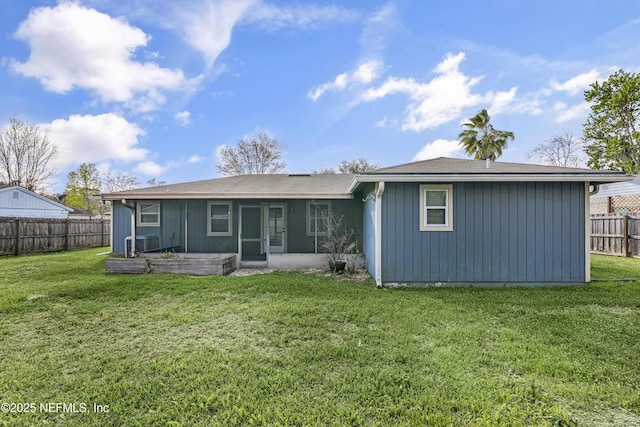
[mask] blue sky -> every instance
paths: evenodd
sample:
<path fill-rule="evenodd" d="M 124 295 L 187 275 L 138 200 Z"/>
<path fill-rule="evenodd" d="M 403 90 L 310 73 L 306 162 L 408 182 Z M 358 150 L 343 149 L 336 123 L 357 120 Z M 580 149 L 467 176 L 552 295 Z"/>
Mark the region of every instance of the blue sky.
<path fill-rule="evenodd" d="M 640 2 L 635 0 L 605 1 L 458 1 L 436 2 L 417 0 L 379 1 L 333 1 L 200 0 L 62 1 L 0 0 L 0 124 L 14 115 L 49 129 L 49 137 L 59 146 L 58 177 L 48 190 L 62 191 L 68 172 L 83 162 L 96 163 L 101 171 L 132 173 L 143 183 L 152 178 L 172 183 L 217 177 L 218 149 L 257 132 L 268 132 L 280 142 L 288 172 L 297 173 L 334 166 L 341 161 L 364 157 L 381 167 L 440 156 L 465 157 L 456 144 L 461 123 L 486 107 L 496 128 L 514 132 L 515 138 L 500 160 L 526 163 L 530 149 L 565 130 L 579 137 L 589 110 L 582 93 L 591 82 L 605 80 L 615 69 L 640 72 Z"/>

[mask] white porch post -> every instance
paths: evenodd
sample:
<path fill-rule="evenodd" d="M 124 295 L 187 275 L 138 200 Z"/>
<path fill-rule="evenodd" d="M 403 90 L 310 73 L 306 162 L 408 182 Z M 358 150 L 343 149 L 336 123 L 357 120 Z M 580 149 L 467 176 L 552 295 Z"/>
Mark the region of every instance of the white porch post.
<path fill-rule="evenodd" d="M 382 285 L 382 198 L 385 188 L 385 182 L 378 182 L 376 188 L 375 213 L 375 228 L 374 232 L 375 240 L 375 276 L 376 286 L 381 289 Z"/>

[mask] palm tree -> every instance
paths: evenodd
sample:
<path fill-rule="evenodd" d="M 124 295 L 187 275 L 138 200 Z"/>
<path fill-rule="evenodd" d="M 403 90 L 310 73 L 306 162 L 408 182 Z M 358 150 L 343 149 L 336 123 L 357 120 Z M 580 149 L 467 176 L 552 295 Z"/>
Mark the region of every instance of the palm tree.
<path fill-rule="evenodd" d="M 465 129 L 457 136 L 462 147 L 468 155 L 473 156 L 477 160 L 483 160 L 490 159 L 492 162 L 502 155 L 502 151 L 507 145 L 509 140 L 513 141 L 514 137 L 513 132 L 496 130 L 490 123 L 490 117 L 486 109 L 480 111 L 466 123 L 462 125 Z"/>

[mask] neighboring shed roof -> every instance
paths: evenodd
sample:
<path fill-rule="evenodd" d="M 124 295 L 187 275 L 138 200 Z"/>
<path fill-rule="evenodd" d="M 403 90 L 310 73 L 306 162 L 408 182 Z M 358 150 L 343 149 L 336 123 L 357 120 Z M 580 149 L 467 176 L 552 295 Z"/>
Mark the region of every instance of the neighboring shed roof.
<path fill-rule="evenodd" d="M 354 180 L 354 175 L 346 174 L 265 174 L 263 175 L 244 175 L 177 184 L 167 185 L 103 194 L 103 198 L 107 200 L 116 200 L 125 198 L 146 199 L 181 199 L 185 198 L 202 199 L 228 199 L 232 198 L 249 199 L 347 199 L 353 197 L 349 189 L 350 183 Z"/>
<path fill-rule="evenodd" d="M 640 176 L 636 176 L 633 180 L 626 182 L 622 182 L 607 184 L 601 186 L 598 193 L 592 196 L 592 197 L 596 198 L 605 197 L 626 196 L 631 195 L 640 195 Z"/>
<path fill-rule="evenodd" d="M 394 181 L 426 180 L 431 182 L 474 181 L 571 181 L 599 183 L 627 181 L 634 178 L 622 172 L 607 171 L 577 168 L 569 168 L 530 164 L 499 162 L 491 162 L 487 168 L 487 161 L 447 158 L 441 157 L 439 158 L 409 163 L 392 167 L 384 168 L 358 175 L 353 187 L 356 188 L 359 182 Z"/>
<path fill-rule="evenodd" d="M 41 217 L 45 218 L 54 217 L 64 217 L 74 209 L 18 186 L 11 186 L 9 187 L 0 188 L 0 216 L 21 217 Z"/>

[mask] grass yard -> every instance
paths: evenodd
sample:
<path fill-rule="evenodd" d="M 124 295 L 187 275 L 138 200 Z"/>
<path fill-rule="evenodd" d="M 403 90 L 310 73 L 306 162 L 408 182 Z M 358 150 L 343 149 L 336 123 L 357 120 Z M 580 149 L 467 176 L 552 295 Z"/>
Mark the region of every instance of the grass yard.
<path fill-rule="evenodd" d="M 0 425 L 122 425 L 161 426 L 258 425 L 609 426 L 640 426 L 640 282 L 597 282 L 585 287 L 546 288 L 450 289 L 444 288 L 377 290 L 372 282 L 352 284 L 310 274 L 281 272 L 243 277 L 192 277 L 168 275 L 129 276 L 104 274 L 104 249 L 0 259 Z M 601 279 L 640 278 L 640 260 L 593 256 L 593 276 Z"/>

